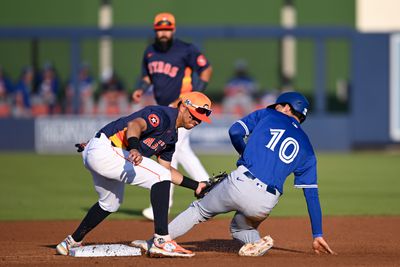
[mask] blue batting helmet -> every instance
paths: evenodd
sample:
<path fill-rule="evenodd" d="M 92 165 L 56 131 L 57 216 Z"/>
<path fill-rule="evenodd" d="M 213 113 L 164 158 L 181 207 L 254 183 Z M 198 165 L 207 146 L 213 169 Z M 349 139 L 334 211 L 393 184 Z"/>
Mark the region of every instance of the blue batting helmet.
<path fill-rule="evenodd" d="M 268 108 L 274 108 L 276 105 L 281 104 L 289 104 L 292 109 L 294 113 L 299 119 L 302 124 L 306 118 L 309 107 L 309 103 L 305 96 L 297 92 L 288 92 L 280 95 L 277 99 L 275 104 L 268 106 Z"/>

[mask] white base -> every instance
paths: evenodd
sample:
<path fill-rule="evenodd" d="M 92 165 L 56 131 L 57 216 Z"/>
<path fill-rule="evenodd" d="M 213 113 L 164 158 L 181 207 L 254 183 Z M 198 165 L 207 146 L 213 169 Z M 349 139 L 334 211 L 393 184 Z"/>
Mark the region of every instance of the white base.
<path fill-rule="evenodd" d="M 70 249 L 69 255 L 75 257 L 100 257 L 121 256 L 141 256 L 141 251 L 139 248 L 131 247 L 126 245 L 120 244 L 100 244 L 96 245 L 92 245 L 75 248 Z"/>

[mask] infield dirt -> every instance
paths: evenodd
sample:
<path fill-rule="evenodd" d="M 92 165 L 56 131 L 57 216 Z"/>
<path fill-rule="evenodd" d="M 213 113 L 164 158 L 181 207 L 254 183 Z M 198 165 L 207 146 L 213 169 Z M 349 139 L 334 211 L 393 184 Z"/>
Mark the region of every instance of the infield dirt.
<path fill-rule="evenodd" d="M 176 259 L 171 258 L 155 259 L 146 256 L 128 257 L 72 258 L 74 257 L 55 255 L 55 245 L 73 231 L 79 222 L 75 221 L 18 221 L 0 222 L 0 266 L 209 266 L 336 266 L 400 266 L 400 217 L 325 217 L 324 222 L 325 237 L 333 250 L 337 252 L 338 256 L 324 255 L 315 255 L 311 249 L 311 236 L 308 218 L 269 218 L 260 227 L 260 232 L 264 235 L 269 234 L 275 239 L 275 245 L 265 256 L 254 258 L 240 257 L 236 254 L 241 245 L 231 240 L 229 233 L 229 219 L 215 219 L 197 226 L 186 235 L 176 240 L 183 246 L 194 251 L 197 255 L 190 259 Z M 128 244 L 135 239 L 145 239 L 152 235 L 153 227 L 152 222 L 141 220 L 107 220 L 86 237 L 85 244 L 116 243 Z"/>

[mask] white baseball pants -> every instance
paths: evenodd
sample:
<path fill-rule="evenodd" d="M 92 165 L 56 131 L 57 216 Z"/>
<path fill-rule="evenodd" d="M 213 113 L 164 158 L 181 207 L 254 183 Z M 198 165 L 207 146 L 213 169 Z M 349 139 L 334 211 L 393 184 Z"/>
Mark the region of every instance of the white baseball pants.
<path fill-rule="evenodd" d="M 120 148 L 113 147 L 110 140 L 102 133 L 99 138 L 94 137 L 90 140 L 82 154 L 85 167 L 91 172 L 93 179 L 95 189 L 99 196 L 99 204 L 102 209 L 111 212 L 117 211 L 123 201 L 125 184 L 136 185 L 145 188 L 150 189 L 152 185 L 158 182 L 167 180 L 171 181 L 171 172 L 150 158 L 143 157 L 143 161 L 137 166 L 133 165 L 128 159 L 129 152 Z"/>
<path fill-rule="evenodd" d="M 178 128 L 178 141 L 176 144 L 176 149 L 173 155 L 172 161 L 171 162 L 171 166 L 178 170 L 178 164 L 181 164 L 184 169 L 188 174 L 192 178 L 197 181 L 203 181 L 208 180 L 209 176 L 205 169 L 198 158 L 193 151 L 190 144 L 190 137 L 191 131 L 184 128 Z M 170 195 L 170 200 L 169 204 L 171 208 L 173 203 L 173 198 L 174 184 L 171 184 Z"/>

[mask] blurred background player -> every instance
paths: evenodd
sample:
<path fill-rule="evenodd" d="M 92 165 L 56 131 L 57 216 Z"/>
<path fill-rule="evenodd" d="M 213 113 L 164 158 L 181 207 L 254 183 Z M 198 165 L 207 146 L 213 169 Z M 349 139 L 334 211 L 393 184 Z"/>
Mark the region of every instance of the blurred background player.
<path fill-rule="evenodd" d="M 98 107 L 98 114 L 106 114 L 110 115 L 123 114 L 127 112 L 128 108 L 128 99 L 126 89 L 124 84 L 117 73 L 113 70 L 114 71 L 108 71 L 103 74 L 101 86 L 100 91 L 100 97 Z"/>
<path fill-rule="evenodd" d="M 14 104 L 12 112 L 14 117 L 27 117 L 31 116 L 31 96 L 34 91 L 34 69 L 30 66 L 25 66 L 22 70 L 14 91 Z"/>
<path fill-rule="evenodd" d="M 83 62 L 80 67 L 78 76 L 77 89 L 75 86 L 71 77 L 65 89 L 65 113 L 69 114 L 73 114 L 73 102 L 75 97 L 75 93 L 79 95 L 79 113 L 82 114 L 89 115 L 93 114 L 94 108 L 94 93 L 96 88 L 96 84 L 93 78 L 91 73 L 89 64 Z"/>
<path fill-rule="evenodd" d="M 13 85 L 7 74 L 6 74 L 3 69 L 1 65 L 0 68 L 0 117 L 5 117 L 9 116 L 11 112 L 10 108 L 13 95 Z"/>
<path fill-rule="evenodd" d="M 153 85 L 154 97 L 158 105 L 175 107 L 179 100 L 180 96 L 192 91 L 204 91 L 212 75 L 212 68 L 205 56 L 192 44 L 184 42 L 174 37 L 176 29 L 175 18 L 171 13 L 161 13 L 156 15 L 154 21 L 155 39 L 154 43 L 148 46 L 144 53 L 142 64 L 142 77 L 138 87 L 133 93 L 132 97 L 134 102 L 138 103 L 141 99 L 142 95 Z M 178 167 L 179 162 L 189 175 L 197 181 L 207 180 L 209 176 L 199 160 L 190 147 L 188 130 L 180 128 L 178 135 L 179 136 L 174 155 L 171 164 L 174 168 Z M 153 220 L 153 212 L 151 207 L 142 210 L 143 215 L 148 219 Z M 194 73 L 199 76 L 195 84 L 192 82 Z M 172 205 L 173 187 L 171 187 L 170 202 L 170 208 Z"/>
<path fill-rule="evenodd" d="M 43 114 L 53 114 L 58 103 L 58 97 L 60 84 L 57 72 L 53 64 L 48 61 L 44 66 L 39 76 L 38 80 L 38 84 L 36 88 L 35 92 L 32 98 L 32 108 L 36 108 L 36 110 L 41 109 L 38 113 Z"/>
<path fill-rule="evenodd" d="M 224 87 L 224 96 L 223 103 L 224 113 L 229 114 L 235 114 L 241 117 L 248 114 L 254 110 L 254 97 L 258 90 L 258 85 L 254 79 L 249 74 L 247 61 L 243 59 L 238 59 L 234 65 L 234 72 L 232 76 L 229 80 Z"/>

